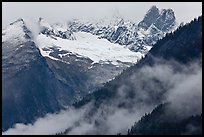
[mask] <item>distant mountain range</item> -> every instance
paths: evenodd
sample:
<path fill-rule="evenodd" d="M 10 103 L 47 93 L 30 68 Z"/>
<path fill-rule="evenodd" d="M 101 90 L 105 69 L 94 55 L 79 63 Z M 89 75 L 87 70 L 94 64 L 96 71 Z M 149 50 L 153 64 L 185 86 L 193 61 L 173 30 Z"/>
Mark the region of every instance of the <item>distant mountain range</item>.
<path fill-rule="evenodd" d="M 121 45 L 126 45 L 130 50 L 144 54 L 148 52 L 151 47 L 160 39 L 165 36 L 165 34 L 175 30 L 177 28 L 178 24 L 175 17 L 174 12 L 172 9 L 163 9 L 159 10 L 156 6 L 152 6 L 148 11 L 141 22 L 137 23 L 126 20 L 121 17 L 121 15 L 117 14 L 113 16 L 112 20 L 108 21 L 104 19 L 105 20 L 93 21 L 88 21 L 84 22 L 79 20 L 70 21 L 68 24 L 72 31 L 76 32 L 81 31 L 90 33 L 96 35 L 100 38 L 105 38 L 111 42 L 113 43 L 117 43 Z"/>

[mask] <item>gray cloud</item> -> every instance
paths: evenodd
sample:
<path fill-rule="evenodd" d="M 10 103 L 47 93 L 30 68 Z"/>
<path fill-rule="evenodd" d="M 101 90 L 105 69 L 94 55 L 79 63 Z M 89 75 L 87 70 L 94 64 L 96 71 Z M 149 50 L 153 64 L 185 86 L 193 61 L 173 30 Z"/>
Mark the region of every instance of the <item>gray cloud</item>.
<path fill-rule="evenodd" d="M 199 69 L 195 71 L 195 70 L 188 75 L 184 75 L 181 77 L 183 78 L 174 82 L 178 82 L 178 84 L 175 84 L 174 88 L 170 90 L 166 96 L 168 101 L 171 102 L 170 109 L 170 111 L 175 113 L 179 116 L 182 117 L 186 117 L 192 115 L 197 115 L 202 113 L 202 68 Z"/>
<path fill-rule="evenodd" d="M 86 108 L 77 109 L 69 108 L 67 110 L 63 110 L 57 114 L 48 114 L 44 117 L 43 118 L 39 118 L 34 124 L 30 124 L 26 125 L 21 123 L 18 123 L 12 128 L 1 134 L 5 135 L 9 134 L 14 135 L 39 135 L 54 134 L 60 132 L 73 125 L 74 125 L 75 122 L 81 119 L 89 107 L 90 104 L 88 104 L 87 103 Z"/>
<path fill-rule="evenodd" d="M 194 18 L 202 14 L 202 2 L 107 2 L 65 2 L 67 3 L 62 2 L 56 3 L 58 2 L 2 2 L 2 23 L 3 27 L 7 26 L 10 23 L 14 21 L 19 18 L 24 18 L 32 20 L 37 20 L 40 16 L 46 19 L 52 23 L 58 21 L 64 21 L 75 17 L 80 18 L 97 18 L 110 16 L 117 11 L 121 14 L 124 18 L 129 19 L 135 22 L 139 22 L 144 16 L 147 11 L 152 5 L 156 5 L 160 8 L 172 8 L 175 12 L 178 22 L 188 22 Z"/>
<path fill-rule="evenodd" d="M 33 124 L 26 125 L 22 124 L 17 124 L 14 128 L 7 131 L 2 134 L 52 134 L 62 132 L 68 128 L 69 130 L 68 134 L 114 134 L 121 133 L 125 134 L 130 127 L 146 113 L 151 112 L 153 108 L 162 102 L 171 102 L 170 109 L 170 113 L 174 112 L 182 117 L 185 117 L 190 115 L 201 114 L 202 110 L 202 67 L 198 63 L 194 63 L 189 65 L 181 65 L 171 61 L 160 64 L 159 63 L 153 66 L 145 66 L 139 70 L 133 75 L 129 79 L 127 83 L 125 83 L 118 88 L 117 97 L 108 101 L 101 105 L 98 109 L 94 110 L 92 115 L 89 114 L 90 110 L 94 107 L 92 102 L 85 106 L 81 109 L 75 109 L 71 108 L 61 112 L 58 114 L 48 114 L 45 118 L 40 118 Z M 131 88 L 134 89 L 135 94 L 135 98 L 127 98 L 128 92 Z M 127 105 L 123 107 L 119 105 L 123 103 Z M 165 92 L 163 96 L 163 90 L 162 90 L 165 86 Z M 160 99 L 154 97 L 164 96 Z M 148 89 L 152 89 L 156 92 L 154 92 Z M 158 81 L 160 83 L 157 86 Z M 137 100 L 143 100 L 141 102 Z M 159 100 L 161 101 L 154 101 Z"/>

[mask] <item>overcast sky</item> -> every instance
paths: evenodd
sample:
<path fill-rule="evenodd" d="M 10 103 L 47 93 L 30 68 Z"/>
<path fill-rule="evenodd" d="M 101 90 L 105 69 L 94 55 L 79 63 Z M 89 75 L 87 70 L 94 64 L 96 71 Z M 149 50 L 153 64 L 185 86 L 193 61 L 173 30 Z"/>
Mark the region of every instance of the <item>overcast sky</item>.
<path fill-rule="evenodd" d="M 194 18 L 202 14 L 202 2 L 57 2 L 2 2 L 2 19 L 3 19 L 2 23 L 3 27 L 7 26 L 10 23 L 14 21 L 19 18 L 31 19 L 36 21 L 40 17 L 44 17 L 47 21 L 51 22 L 66 20 L 70 19 L 74 17 L 79 18 L 96 18 L 102 17 L 113 14 L 118 11 L 122 16 L 135 22 L 139 22 L 144 16 L 147 11 L 152 5 L 156 5 L 159 8 L 171 8 L 175 11 L 176 17 L 178 22 L 188 22 Z"/>

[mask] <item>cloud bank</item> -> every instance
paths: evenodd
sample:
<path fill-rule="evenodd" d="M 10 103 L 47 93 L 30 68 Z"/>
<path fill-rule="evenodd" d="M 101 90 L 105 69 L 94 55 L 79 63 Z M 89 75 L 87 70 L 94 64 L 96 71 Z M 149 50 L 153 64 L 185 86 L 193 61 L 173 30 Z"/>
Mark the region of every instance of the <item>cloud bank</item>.
<path fill-rule="evenodd" d="M 170 62 L 172 63 L 158 64 L 151 66 L 144 66 L 129 78 L 118 88 L 116 97 L 100 105 L 100 107 L 96 109 L 92 102 L 79 109 L 70 108 L 66 110 L 62 111 L 58 114 L 48 114 L 45 118 L 40 118 L 33 124 L 26 125 L 22 124 L 16 124 L 15 127 L 10 129 L 2 134 L 54 134 L 63 132 L 67 134 L 115 134 L 119 133 L 126 134 L 128 129 L 138 120 L 146 113 L 151 112 L 159 103 L 166 102 L 171 102 L 170 113 L 174 112 L 181 117 L 185 117 L 202 113 L 202 66 L 197 63 L 193 63 L 189 65 L 181 65 L 177 64 Z M 128 97 L 129 91 L 133 90 L 135 94 L 133 98 Z"/>

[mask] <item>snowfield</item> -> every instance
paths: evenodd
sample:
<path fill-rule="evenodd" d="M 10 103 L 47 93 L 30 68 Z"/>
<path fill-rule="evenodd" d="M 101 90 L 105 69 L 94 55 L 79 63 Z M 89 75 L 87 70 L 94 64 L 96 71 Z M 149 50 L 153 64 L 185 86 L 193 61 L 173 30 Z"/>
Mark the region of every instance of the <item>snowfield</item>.
<path fill-rule="evenodd" d="M 20 41 L 25 42 L 26 40 L 24 36 L 25 36 L 24 30 L 23 29 L 24 25 L 22 21 L 21 20 L 17 20 L 14 24 L 13 22 L 13 25 L 9 25 L 6 29 L 2 30 L 2 42 L 6 41 L 10 41 L 8 42 L 15 44 L 13 43 L 18 43 Z"/>
<path fill-rule="evenodd" d="M 100 39 L 96 36 L 89 33 L 83 32 L 78 32 L 74 33 L 76 40 L 72 40 L 64 39 L 57 37 L 54 38 L 41 34 L 37 36 L 37 44 L 40 50 L 42 55 L 45 56 L 49 57 L 53 59 L 49 54 L 52 50 L 48 48 L 55 47 L 56 47 L 61 50 L 65 50 L 73 53 L 74 54 L 89 58 L 96 63 L 106 62 L 110 62 L 115 65 L 117 65 L 119 61 L 120 62 L 125 62 L 136 63 L 143 55 L 143 54 L 130 51 L 127 47 L 126 49 L 124 44 L 124 46 L 117 44 L 112 43 L 105 39 Z M 46 48 L 46 50 L 42 49 Z"/>

